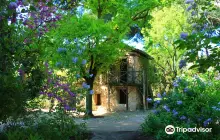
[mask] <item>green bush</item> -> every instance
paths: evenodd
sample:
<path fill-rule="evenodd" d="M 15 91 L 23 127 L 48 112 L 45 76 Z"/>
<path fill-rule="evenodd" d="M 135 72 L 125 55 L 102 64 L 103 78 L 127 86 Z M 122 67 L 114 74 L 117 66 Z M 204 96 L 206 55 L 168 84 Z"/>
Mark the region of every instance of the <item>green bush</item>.
<path fill-rule="evenodd" d="M 27 106 L 27 101 L 39 96 L 40 88 L 41 88 L 45 78 L 42 70 L 38 67 L 34 68 L 30 71 L 31 72 L 25 74 L 25 80 L 20 76 L 17 75 L 16 71 L 14 71 L 15 74 L 10 73 L 6 74 L 4 74 L 0 72 L 0 86 L 1 84 L 0 93 L 0 121 L 4 121 L 9 117 L 13 116 L 17 117 L 18 115 L 22 114 L 26 111 L 25 109 Z"/>
<path fill-rule="evenodd" d="M 220 83 L 214 75 L 206 74 L 201 75 L 193 77 L 194 78 L 184 76 L 177 78 L 174 82 L 174 89 L 168 94 L 164 93 L 163 95 L 159 94 L 158 95 L 159 100 L 152 100 L 153 105 L 154 109 L 146 119 L 144 123 L 141 125 L 143 134 L 149 134 L 153 135 L 158 139 L 193 139 L 220 139 L 220 127 L 219 123 L 220 119 L 220 92 L 219 87 Z M 195 128 L 195 127 L 200 128 L 212 128 L 212 132 L 197 132 L 193 133 L 191 132 L 187 132 L 183 133 L 177 132 L 171 135 L 166 134 L 165 129 L 166 125 L 173 125 L 174 127 Z M 148 101 L 152 101 L 149 98 Z"/>
<path fill-rule="evenodd" d="M 19 119 L 16 121 L 9 120 L 3 131 L 0 137 L 1 139 L 10 140 L 41 140 L 67 140 L 71 139 L 82 140 L 87 138 L 89 133 L 88 132 L 84 123 L 79 125 L 75 123 L 74 119 L 67 114 L 61 110 L 56 111 L 58 112 L 52 113 L 45 113 L 39 112 L 33 113 L 25 117 L 26 118 Z M 11 122 L 15 122 L 16 123 L 11 123 Z"/>
<path fill-rule="evenodd" d="M 5 76 L 6 75 L 0 75 L 0 86 L 1 84 L 0 93 L 0 121 L 3 120 L 4 120 L 10 116 L 15 116 L 18 114 L 19 114 L 24 111 L 25 102 L 27 97 L 23 91 L 24 87 L 21 83 L 21 80 L 19 80 L 14 77 L 9 75 Z"/>

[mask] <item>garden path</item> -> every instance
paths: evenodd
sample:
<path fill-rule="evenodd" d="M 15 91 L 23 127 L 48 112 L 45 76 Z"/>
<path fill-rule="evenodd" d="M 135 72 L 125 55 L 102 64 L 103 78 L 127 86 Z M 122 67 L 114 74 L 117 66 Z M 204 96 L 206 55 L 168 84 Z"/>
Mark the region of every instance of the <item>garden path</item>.
<path fill-rule="evenodd" d="M 143 138 L 140 134 L 139 130 L 140 126 L 144 121 L 144 120 L 148 113 L 148 111 L 145 112 L 141 111 L 135 111 L 133 112 L 118 112 L 103 114 L 104 117 L 91 118 L 86 120 L 80 119 L 81 118 L 76 118 L 76 123 L 81 123 L 85 122 L 86 123 L 89 130 L 93 133 L 93 138 L 92 136 L 91 140 L 142 140 Z M 92 113 L 96 116 L 100 116 L 101 115 L 96 112 Z M 149 137 L 147 137 L 147 139 L 152 139 Z M 146 140 L 146 136 L 144 139 Z"/>

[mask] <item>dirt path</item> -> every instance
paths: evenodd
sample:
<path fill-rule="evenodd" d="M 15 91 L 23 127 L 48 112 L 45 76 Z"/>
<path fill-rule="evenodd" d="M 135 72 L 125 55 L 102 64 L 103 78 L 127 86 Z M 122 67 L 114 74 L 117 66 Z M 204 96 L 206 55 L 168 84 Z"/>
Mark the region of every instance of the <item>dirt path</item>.
<path fill-rule="evenodd" d="M 139 130 L 140 126 L 144 121 L 144 120 L 148 113 L 146 112 L 138 111 L 134 111 L 136 112 L 123 112 L 104 114 L 103 116 L 105 117 L 97 118 L 91 118 L 86 120 L 80 119 L 76 119 L 76 122 L 79 123 L 86 122 L 88 129 L 93 132 L 93 136 L 91 140 L 140 140 L 142 139 L 138 130 Z"/>

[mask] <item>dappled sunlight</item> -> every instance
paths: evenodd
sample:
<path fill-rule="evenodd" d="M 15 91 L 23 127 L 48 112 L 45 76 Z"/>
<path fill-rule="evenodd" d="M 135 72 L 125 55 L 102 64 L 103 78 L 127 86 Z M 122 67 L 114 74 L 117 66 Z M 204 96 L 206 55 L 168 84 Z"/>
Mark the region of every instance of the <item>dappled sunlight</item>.
<path fill-rule="evenodd" d="M 92 0 L 2 0 L 0 4 L 0 140 L 154 140 L 187 139 L 204 140 L 216 140 L 220 138 L 220 96 L 219 92 L 220 78 L 220 18 L 220 0 Z"/>

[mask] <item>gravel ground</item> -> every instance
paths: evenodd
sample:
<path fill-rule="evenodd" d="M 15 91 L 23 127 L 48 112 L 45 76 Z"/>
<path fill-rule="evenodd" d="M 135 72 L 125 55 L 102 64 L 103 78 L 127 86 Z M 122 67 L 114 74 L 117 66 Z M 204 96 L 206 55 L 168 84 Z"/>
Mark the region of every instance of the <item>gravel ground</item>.
<path fill-rule="evenodd" d="M 141 111 L 136 111 L 134 112 L 116 112 L 105 114 L 96 118 L 92 118 L 84 120 L 81 118 L 77 118 L 75 119 L 77 123 L 86 123 L 88 128 L 93 134 L 93 136 L 91 140 L 142 140 L 143 138 L 140 134 L 139 129 L 140 129 L 140 125 L 144 122 L 144 120 L 148 113 L 148 111 L 145 112 Z M 147 139 L 152 139 L 148 136 Z M 96 116 L 96 113 L 93 114 Z"/>

